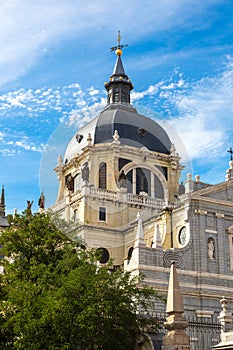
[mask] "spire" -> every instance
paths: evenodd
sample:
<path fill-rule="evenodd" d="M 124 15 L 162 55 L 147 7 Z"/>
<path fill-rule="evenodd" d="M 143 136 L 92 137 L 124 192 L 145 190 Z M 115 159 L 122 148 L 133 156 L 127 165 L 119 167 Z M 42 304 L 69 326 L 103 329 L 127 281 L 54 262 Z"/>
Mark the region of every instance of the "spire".
<path fill-rule="evenodd" d="M 173 314 L 178 313 L 182 314 L 184 311 L 182 298 L 179 283 L 176 268 L 173 260 L 170 271 L 169 285 L 168 289 L 167 304 L 166 311 L 168 314 L 175 313 Z"/>
<path fill-rule="evenodd" d="M 118 55 L 118 57 L 116 61 L 114 69 L 111 77 L 118 76 L 126 76 L 123 65 L 121 58 L 121 55 Z"/>
<path fill-rule="evenodd" d="M 163 340 L 162 350 L 190 350 L 190 341 L 189 336 L 185 333 L 185 329 L 188 325 L 185 319 L 182 314 L 184 311 L 182 297 L 175 265 L 173 261 L 172 263 L 170 273 L 168 292 L 167 299 L 167 306 L 166 311 L 168 315 L 166 322 L 164 323 L 165 327 L 168 331 Z"/>
<path fill-rule="evenodd" d="M 4 186 L 2 186 L 1 196 L 0 203 L 0 217 L 5 217 L 5 195 Z"/>
<path fill-rule="evenodd" d="M 137 215 L 137 219 L 136 219 L 138 223 L 137 227 L 136 236 L 134 247 L 135 248 L 139 246 L 139 245 L 142 246 L 142 245 L 145 246 L 144 240 L 143 236 L 144 237 L 143 229 L 142 224 L 142 220 L 140 216 L 140 214 L 138 211 Z"/>
<path fill-rule="evenodd" d="M 111 105 L 115 105 L 119 106 L 119 104 L 128 105 L 130 104 L 130 92 L 133 88 L 131 81 L 125 73 L 123 65 L 121 58 L 122 53 L 122 49 L 129 45 L 122 45 L 121 42 L 120 30 L 118 33 L 117 42 L 118 42 L 117 46 L 112 47 L 110 51 L 115 51 L 117 58 L 115 66 L 112 74 L 109 81 L 105 83 L 105 87 L 107 91 L 108 95 L 108 100 L 107 104 L 113 106 Z"/>

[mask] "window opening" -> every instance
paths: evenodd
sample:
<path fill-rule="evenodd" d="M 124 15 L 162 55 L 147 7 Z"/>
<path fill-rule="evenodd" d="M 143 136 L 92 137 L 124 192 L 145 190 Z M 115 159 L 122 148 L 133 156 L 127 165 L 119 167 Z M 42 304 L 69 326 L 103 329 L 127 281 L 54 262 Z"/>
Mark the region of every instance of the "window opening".
<path fill-rule="evenodd" d="M 99 221 L 106 221 L 106 208 L 104 207 L 100 207 L 99 210 Z"/>
<path fill-rule="evenodd" d="M 100 163 L 99 168 L 99 188 L 106 189 L 106 184 L 107 186 L 106 182 L 107 166 L 105 162 L 101 162 L 103 163 Z"/>

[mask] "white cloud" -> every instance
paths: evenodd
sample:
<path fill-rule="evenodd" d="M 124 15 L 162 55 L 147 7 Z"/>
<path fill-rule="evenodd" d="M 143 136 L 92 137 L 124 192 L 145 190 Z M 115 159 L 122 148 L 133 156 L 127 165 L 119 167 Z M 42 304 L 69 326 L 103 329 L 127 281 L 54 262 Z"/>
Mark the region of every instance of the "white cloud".
<path fill-rule="evenodd" d="M 193 158 L 208 157 L 206 158 L 216 157 L 223 153 L 227 147 L 231 146 L 231 142 L 233 127 L 233 105 L 232 101 L 233 87 L 233 65 L 230 60 L 225 66 L 225 69 L 219 74 L 210 78 L 204 78 L 192 85 L 190 83 L 188 92 L 187 88 L 183 91 L 177 91 L 169 96 L 171 103 L 176 106 L 180 118 L 171 121 L 182 137 Z"/>
<path fill-rule="evenodd" d="M 17 146 L 20 150 L 20 148 L 27 151 L 30 151 L 42 153 L 44 149 L 44 144 L 39 144 L 41 145 L 37 146 L 34 144 L 35 143 L 29 142 L 28 138 L 24 138 L 21 140 L 16 141 L 10 144 L 14 145 L 12 146 Z"/>
<path fill-rule="evenodd" d="M 176 90 L 177 88 L 181 88 L 185 86 L 185 82 L 183 78 L 180 77 L 180 74 L 178 74 L 179 78 L 178 81 L 174 82 L 170 82 L 170 81 L 167 82 L 163 80 L 159 82 L 154 85 L 150 85 L 146 90 L 140 92 L 134 91 L 131 94 L 131 101 L 134 103 L 148 96 L 153 96 L 159 94 L 160 97 L 166 97 L 170 95 L 165 91 L 168 90 Z M 177 74 L 176 70 L 173 74 Z"/>
<path fill-rule="evenodd" d="M 10 130 L 12 131 L 8 133 L 0 133 L 0 138 L 1 142 L 0 147 L 0 154 L 4 156 L 11 156 L 22 153 L 22 151 L 30 151 L 35 152 L 42 153 L 45 147 L 46 146 L 42 143 L 41 143 L 37 145 L 32 141 L 31 140 L 32 137 L 24 136 L 19 139 L 19 135 L 14 130 Z"/>
<path fill-rule="evenodd" d="M 101 92 L 99 90 L 94 88 L 95 87 L 91 87 L 89 90 L 89 95 L 92 96 L 97 95 Z"/>
<path fill-rule="evenodd" d="M 193 3 L 188 0 L 169 0 L 162 2 L 154 1 L 147 1 L 142 5 L 141 0 L 129 0 L 126 7 L 122 0 L 114 0 L 110 2 L 106 0 L 95 0 L 79 1 L 69 0 L 62 2 L 51 0 L 32 1 L 28 0 L 3 1 L 0 6 L 1 15 L 0 34 L 0 42 L 1 50 L 0 63 L 1 69 L 0 86 L 23 75 L 32 68 L 40 57 L 48 54 L 57 45 L 68 38 L 77 40 L 91 34 L 93 41 L 103 44 L 103 37 L 100 33 L 104 33 L 106 44 L 113 33 L 105 29 L 112 27 L 114 32 L 121 27 L 122 33 L 127 33 L 127 39 L 131 38 L 131 42 L 138 40 L 142 40 L 145 35 L 156 31 L 167 30 L 173 27 L 185 27 L 193 28 L 195 22 L 199 27 L 208 25 L 205 16 L 202 21 L 200 14 L 207 13 L 211 6 L 221 2 L 221 0 L 197 0 Z M 114 20 L 119 13 L 121 14 L 115 22 Z M 124 5 L 124 11 L 121 10 Z"/>
<path fill-rule="evenodd" d="M 62 123 L 66 123 L 69 127 L 72 126 L 76 126 L 77 129 L 80 128 L 89 122 L 95 117 L 96 117 L 106 104 L 106 100 L 104 98 L 100 98 L 98 102 L 96 102 L 93 104 L 74 110 L 72 110 L 68 116 L 68 118 L 64 116 L 60 118 L 60 122 Z"/>
<path fill-rule="evenodd" d="M 71 84 L 66 86 L 61 87 L 47 88 L 36 89 L 36 90 L 31 89 L 27 90 L 22 88 L 18 90 L 14 91 L 10 91 L 1 95 L 0 96 L 0 117 L 14 110 L 17 111 L 23 110 L 24 114 L 30 116 L 35 116 L 39 113 L 45 111 L 46 109 L 51 110 L 63 111 L 70 107 L 70 109 L 86 105 L 86 100 L 85 93 L 82 89 L 79 84 Z M 95 100 L 97 94 L 95 92 Z"/>
<path fill-rule="evenodd" d="M 232 145 L 233 119 L 233 104 L 232 100 L 233 90 L 233 60 L 228 56 L 221 72 L 211 77 L 206 77 L 196 81 L 189 81 L 184 79 L 181 73 L 176 69 L 171 76 L 141 92 L 136 92 L 132 93 L 133 102 L 141 102 L 151 107 L 156 106 L 157 111 L 161 110 L 163 115 L 170 125 L 170 133 L 173 134 L 173 127 L 182 139 L 181 147 L 177 147 L 183 158 L 186 158 L 182 151 L 182 146 L 187 156 L 187 150 L 191 159 L 212 159 L 223 155 L 228 147 Z M 176 142 L 180 142 L 178 140 L 175 136 Z"/>
<path fill-rule="evenodd" d="M 205 77 L 198 81 L 189 81 L 176 69 L 168 78 L 151 85 L 143 91 L 134 91 L 131 96 L 134 103 L 142 102 L 157 111 L 162 111 L 164 116 L 169 122 L 171 127 L 177 131 L 189 155 L 193 159 L 217 157 L 230 145 L 233 126 L 233 105 L 232 101 L 233 89 L 233 64 L 229 56 L 221 72 L 211 77 Z M 54 124 L 54 116 L 48 118 L 52 110 L 57 112 L 57 120 L 69 126 L 81 127 L 95 117 L 106 104 L 104 92 L 92 87 L 85 90 L 78 84 L 71 84 L 63 87 L 45 88 L 33 90 L 22 89 L 4 94 L 0 96 L 0 117 L 6 115 L 12 115 L 14 110 L 18 113 L 22 109 L 26 115 L 34 117 L 40 116 L 39 121 Z M 13 145 L 25 150 L 40 151 L 41 147 L 29 142 L 18 140 L 18 144 L 14 141 Z M 4 129 L 0 134 L 0 138 L 4 138 Z M 42 114 L 47 116 L 41 119 Z M 183 151 L 179 149 L 180 154 Z"/>

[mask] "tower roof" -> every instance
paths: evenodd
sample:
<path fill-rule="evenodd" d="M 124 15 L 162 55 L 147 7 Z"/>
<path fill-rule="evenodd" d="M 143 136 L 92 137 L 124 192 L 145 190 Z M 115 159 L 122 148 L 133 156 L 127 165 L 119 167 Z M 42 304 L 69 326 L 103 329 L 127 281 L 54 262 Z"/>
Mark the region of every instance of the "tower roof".
<path fill-rule="evenodd" d="M 120 54 L 117 58 L 113 72 L 111 77 L 113 77 L 117 75 L 119 75 L 126 76 L 123 65 Z"/>

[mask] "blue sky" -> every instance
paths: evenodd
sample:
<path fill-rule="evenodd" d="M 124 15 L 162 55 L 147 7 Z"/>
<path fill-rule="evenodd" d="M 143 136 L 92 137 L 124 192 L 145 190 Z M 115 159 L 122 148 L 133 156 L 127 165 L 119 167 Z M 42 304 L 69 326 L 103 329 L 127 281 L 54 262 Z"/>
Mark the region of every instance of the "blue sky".
<path fill-rule="evenodd" d="M 92 119 L 105 104 L 104 82 L 108 80 L 114 67 L 116 56 L 110 52 L 110 47 L 115 45 L 118 29 L 122 34 L 122 42 L 130 45 L 124 50 L 122 58 L 126 72 L 134 84 L 131 101 L 140 109 L 145 108 L 154 117 L 180 137 L 176 146 L 183 158 L 183 164 L 189 159 L 192 165 L 186 171 L 192 170 L 193 176 L 199 174 L 203 182 L 214 183 L 224 181 L 229 159 L 228 149 L 232 146 L 233 114 L 233 1 L 217 0 L 182 0 L 146 1 L 134 0 L 122 1 L 88 0 L 84 1 L 74 0 L 8 0 L 0 4 L 1 23 L 0 27 L 0 183 L 5 185 L 7 214 L 16 208 L 20 211 L 26 208 L 26 200 L 34 200 L 33 210 L 37 210 L 37 201 L 43 189 L 49 206 L 54 202 L 57 182 L 53 169 L 56 165 L 58 155 L 64 152 L 66 143 L 79 127 Z"/>

